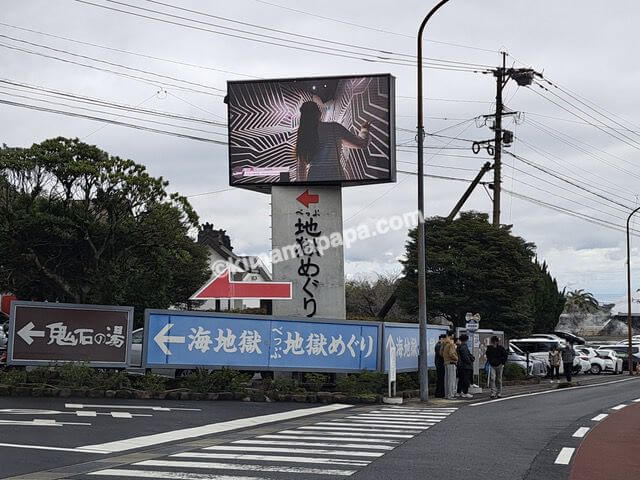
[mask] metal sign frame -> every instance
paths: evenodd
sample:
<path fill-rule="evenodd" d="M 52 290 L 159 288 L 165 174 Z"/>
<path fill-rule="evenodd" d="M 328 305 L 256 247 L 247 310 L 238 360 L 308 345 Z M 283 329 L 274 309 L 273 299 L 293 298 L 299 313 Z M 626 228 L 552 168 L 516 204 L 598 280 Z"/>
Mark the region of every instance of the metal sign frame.
<path fill-rule="evenodd" d="M 58 303 L 48 302 L 36 302 L 15 300 L 11 304 L 11 309 L 9 321 L 9 335 L 7 347 L 7 365 L 30 366 L 49 366 L 67 363 L 81 362 L 91 367 L 100 368 L 129 368 L 131 363 L 131 346 L 134 308 L 125 306 L 114 306 Z M 61 360 L 57 359 L 45 360 L 27 360 L 21 359 L 15 360 L 13 357 L 14 344 L 16 336 L 15 322 L 16 310 L 18 307 L 27 308 L 32 307 L 53 309 L 76 310 L 85 310 L 120 312 L 127 312 L 127 332 L 125 344 L 125 362 L 108 362 L 92 361 L 86 362 L 70 360 Z"/>
<path fill-rule="evenodd" d="M 231 86 L 261 83 L 284 83 L 305 82 L 317 80 L 340 80 L 344 79 L 384 77 L 388 78 L 389 84 L 389 125 L 388 129 L 389 139 L 389 172 L 388 177 L 377 179 L 345 180 L 277 183 L 249 182 L 237 183 L 233 181 L 231 155 L 232 144 L 230 130 L 228 130 L 228 143 L 229 169 L 228 176 L 229 186 L 248 189 L 264 193 L 269 193 L 272 186 L 277 185 L 309 186 L 338 185 L 344 187 L 396 182 L 397 174 L 396 143 L 396 124 L 395 85 L 395 77 L 390 73 L 358 74 L 325 76 L 280 78 L 247 80 L 233 80 L 227 81 L 227 96 L 224 101 L 227 105 L 227 125 L 233 124 L 230 120 L 231 112 L 230 94 Z"/>
<path fill-rule="evenodd" d="M 384 343 L 384 330 L 387 328 L 392 328 L 396 327 L 413 329 L 418 328 L 419 332 L 419 323 L 407 323 L 385 322 L 383 324 L 383 335 L 381 339 L 381 354 L 382 356 L 380 366 L 380 371 L 384 374 L 386 369 L 385 360 L 386 345 Z M 442 330 L 442 334 L 450 330 L 450 327 L 443 325 L 438 325 L 428 324 L 426 329 L 430 329 Z M 401 373 L 414 372 L 418 371 L 418 364 L 417 362 L 415 368 L 404 369 L 396 368 L 396 373 Z M 427 367 L 431 369 L 435 369 L 435 365 Z"/>
<path fill-rule="evenodd" d="M 359 321 L 335 319 L 285 316 L 281 317 L 270 315 L 234 314 L 222 312 L 206 312 L 175 310 L 145 309 L 144 318 L 144 331 L 142 347 L 142 356 L 141 365 L 143 369 L 152 368 L 196 369 L 201 367 L 210 370 L 220 370 L 226 367 L 236 370 L 253 371 L 289 371 L 351 373 L 366 371 L 380 371 L 382 363 L 383 348 L 378 348 L 375 370 L 347 369 L 337 369 L 317 367 L 277 367 L 260 365 L 254 366 L 203 365 L 193 364 L 169 364 L 147 363 L 148 351 L 147 347 L 150 334 L 149 326 L 150 316 L 154 314 L 176 317 L 182 316 L 195 317 L 209 317 L 239 319 L 276 321 L 280 322 L 303 323 L 344 324 L 356 326 L 373 326 L 378 328 L 378 346 L 382 345 L 383 323 L 372 321 Z"/>

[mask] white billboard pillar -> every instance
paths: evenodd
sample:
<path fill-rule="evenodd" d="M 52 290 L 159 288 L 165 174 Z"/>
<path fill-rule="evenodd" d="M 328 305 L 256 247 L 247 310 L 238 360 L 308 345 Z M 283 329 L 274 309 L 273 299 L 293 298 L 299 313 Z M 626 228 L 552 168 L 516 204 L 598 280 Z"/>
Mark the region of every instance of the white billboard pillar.
<path fill-rule="evenodd" d="M 292 300 L 273 300 L 273 315 L 345 319 L 346 315 L 344 276 L 344 254 L 342 240 L 342 203 L 340 186 L 274 186 L 271 193 L 272 235 L 272 260 L 273 280 L 292 282 Z"/>

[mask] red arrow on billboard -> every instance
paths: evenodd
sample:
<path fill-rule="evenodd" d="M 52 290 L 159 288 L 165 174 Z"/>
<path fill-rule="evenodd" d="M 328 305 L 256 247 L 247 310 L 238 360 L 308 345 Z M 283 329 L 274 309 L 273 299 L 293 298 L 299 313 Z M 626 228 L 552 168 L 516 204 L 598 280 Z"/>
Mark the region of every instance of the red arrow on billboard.
<path fill-rule="evenodd" d="M 203 287 L 189 299 L 194 300 L 227 299 L 292 299 L 292 282 L 240 282 L 230 280 L 230 274 L 228 268 L 220 274 Z"/>
<path fill-rule="evenodd" d="M 304 206 L 308 208 L 310 204 L 317 203 L 319 202 L 319 195 L 315 194 L 310 194 L 308 189 L 307 188 L 304 192 L 297 197 L 297 201 L 304 205 Z"/>

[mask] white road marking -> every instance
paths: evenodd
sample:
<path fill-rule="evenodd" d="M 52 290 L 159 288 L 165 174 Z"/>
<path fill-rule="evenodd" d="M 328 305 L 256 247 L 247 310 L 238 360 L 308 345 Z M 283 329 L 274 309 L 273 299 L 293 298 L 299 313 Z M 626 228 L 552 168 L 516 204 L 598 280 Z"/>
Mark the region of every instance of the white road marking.
<path fill-rule="evenodd" d="M 357 443 L 353 444 L 347 443 L 343 444 L 335 443 L 326 443 L 303 441 L 284 441 L 287 439 L 279 440 L 239 440 L 231 442 L 232 444 L 253 445 L 281 446 L 288 445 L 292 446 L 315 447 L 326 447 L 349 448 L 360 448 L 374 450 L 393 450 L 394 447 L 384 445 L 362 444 Z"/>
<path fill-rule="evenodd" d="M 589 427 L 581 427 L 576 430 L 576 431 L 572 436 L 576 438 L 583 438 L 590 429 Z"/>
<path fill-rule="evenodd" d="M 416 432 L 409 432 L 401 430 L 387 430 L 389 429 L 382 430 L 375 428 L 332 427 L 318 426 L 306 426 L 298 428 L 301 430 L 325 430 L 332 431 L 336 435 L 338 431 L 357 432 L 363 436 L 369 432 L 381 432 L 371 436 L 378 437 L 401 438 L 412 438 Z M 412 433 L 409 436 L 408 433 Z"/>
<path fill-rule="evenodd" d="M 611 407 L 612 410 L 620 410 L 626 407 L 628 405 L 624 404 L 621 404 L 614 407 Z"/>
<path fill-rule="evenodd" d="M 309 463 L 355 466 L 364 466 L 369 465 L 370 461 L 351 459 L 328 458 L 312 457 L 280 456 L 268 455 L 256 455 L 213 453 L 199 453 L 187 452 L 171 455 L 171 457 L 182 458 L 224 459 L 229 460 L 255 461 L 278 462 Z"/>
<path fill-rule="evenodd" d="M 179 408 L 155 406 L 126 405 L 114 405 L 92 404 L 80 404 L 66 403 L 65 408 L 73 409 L 94 408 L 99 408 L 112 410 L 113 409 L 143 409 L 157 411 L 202 411 L 201 409 L 191 408 Z"/>
<path fill-rule="evenodd" d="M 79 417 L 95 417 L 97 416 L 97 412 L 95 411 L 86 411 L 80 410 L 75 412 L 75 415 Z"/>
<path fill-rule="evenodd" d="M 486 401 L 471 404 L 468 406 L 474 407 L 521 398 L 526 397 L 574 391 L 581 389 L 598 387 L 625 382 L 637 380 L 640 378 L 638 377 L 634 377 L 608 382 L 604 382 L 595 384 L 578 386 L 567 388 L 556 389 L 530 393 L 510 396 Z"/>
<path fill-rule="evenodd" d="M 286 466 L 278 466 L 245 464 L 224 463 L 212 462 L 204 462 L 161 460 L 149 460 L 132 464 L 136 466 L 167 467 L 174 468 L 197 468 L 210 469 L 235 470 L 265 472 L 277 472 L 298 474 L 319 475 L 328 475 L 349 476 L 354 474 L 357 470 L 347 470 Z M 97 471 L 91 474 L 99 474 Z"/>
<path fill-rule="evenodd" d="M 110 412 L 110 415 L 114 418 L 132 418 L 132 414 L 128 412 Z"/>
<path fill-rule="evenodd" d="M 79 447 L 80 449 L 101 450 L 112 453 L 156 445 L 164 443 L 192 438 L 270 423 L 340 410 L 351 407 L 350 405 L 340 404 L 332 404 L 319 407 L 307 408 L 278 413 L 239 419 L 161 433 L 144 436 L 138 436 L 118 441 Z"/>
<path fill-rule="evenodd" d="M 424 415 L 399 415 L 382 413 L 378 413 L 372 412 L 373 413 L 361 414 L 357 417 L 370 418 L 390 419 L 407 420 L 412 420 L 445 419 L 449 415 L 440 415 L 436 414 Z"/>
<path fill-rule="evenodd" d="M 75 422 L 56 422 L 55 420 L 43 419 L 35 419 L 30 421 L 12 420 L 0 420 L 0 426 L 6 425 L 9 426 L 63 426 L 67 425 L 78 426 L 91 426 L 91 423 Z"/>
<path fill-rule="evenodd" d="M 602 413 L 591 419 L 593 421 L 600 421 L 608 417 L 608 414 L 606 414 Z"/>
<path fill-rule="evenodd" d="M 345 427 L 353 426 L 356 427 L 370 427 L 379 429 L 390 428 L 398 428 L 404 430 L 421 430 L 429 427 L 427 426 L 420 426 L 398 425 L 392 425 L 382 424 L 374 422 L 371 423 L 363 422 L 341 423 L 339 422 L 319 422 L 315 425 L 331 425 Z"/>
<path fill-rule="evenodd" d="M 329 441 L 354 442 L 370 443 L 372 442 L 386 444 L 399 444 L 400 442 L 396 440 L 362 438 L 353 438 L 352 436 L 344 437 L 329 436 L 299 435 L 301 433 L 307 434 L 312 432 L 295 432 L 291 431 L 292 435 L 272 434 L 256 436 L 256 438 L 262 439 L 285 440 L 306 440 Z"/>
<path fill-rule="evenodd" d="M 411 413 L 430 413 L 434 412 L 437 413 L 444 412 L 448 412 L 452 413 L 458 410 L 458 407 L 446 408 L 418 408 L 396 407 L 386 407 L 379 410 L 386 411 L 404 412 Z"/>
<path fill-rule="evenodd" d="M 306 435 L 322 435 L 334 437 L 335 436 L 344 437 L 361 438 L 368 441 L 396 442 L 396 440 L 385 440 L 381 437 L 408 438 L 412 438 L 414 434 L 406 435 L 389 435 L 374 433 L 365 433 L 346 431 L 333 431 L 333 429 L 329 429 L 329 431 L 324 431 L 328 429 L 321 428 L 322 431 L 311 431 L 301 430 L 305 427 L 301 427 L 296 430 L 286 430 L 276 433 L 281 434 Z M 374 437 L 370 441 L 368 437 Z M 365 430 L 365 432 L 369 432 L 372 430 Z"/>
<path fill-rule="evenodd" d="M 277 453 L 305 454 L 320 455 L 336 455 L 343 456 L 366 457 L 381 457 L 385 453 L 375 452 L 354 451 L 340 450 L 317 449 L 297 448 L 285 448 L 273 447 L 251 446 L 241 446 L 217 445 L 204 448 L 207 451 L 234 452 L 254 452 Z"/>
<path fill-rule="evenodd" d="M 102 454 L 106 452 L 101 451 L 83 450 L 79 450 L 75 448 L 52 447 L 48 446 L 28 445 L 15 444 L 5 443 L 0 443 L 0 447 L 15 448 L 24 449 L 45 450 L 60 451 L 82 453 L 87 453 Z"/>
<path fill-rule="evenodd" d="M 639 403 L 640 402 L 640 398 L 633 400 L 633 403 Z"/>
<path fill-rule="evenodd" d="M 575 448 L 563 447 L 559 453 L 554 463 L 557 464 L 566 465 L 570 464 L 571 458 L 575 450 Z"/>
<path fill-rule="evenodd" d="M 125 469 L 108 469 L 89 473 L 89 475 L 119 476 L 143 478 L 165 479 L 188 480 L 270 480 L 264 477 L 228 476 L 230 475 L 202 474 L 192 473 L 152 471 Z"/>
<path fill-rule="evenodd" d="M 404 419 L 392 419 L 371 417 L 357 416 L 348 416 L 347 419 L 353 420 L 357 420 L 358 422 L 371 423 L 377 423 L 395 425 L 427 425 L 429 426 L 441 421 L 442 419 L 419 420 L 419 419 L 412 420 Z"/>

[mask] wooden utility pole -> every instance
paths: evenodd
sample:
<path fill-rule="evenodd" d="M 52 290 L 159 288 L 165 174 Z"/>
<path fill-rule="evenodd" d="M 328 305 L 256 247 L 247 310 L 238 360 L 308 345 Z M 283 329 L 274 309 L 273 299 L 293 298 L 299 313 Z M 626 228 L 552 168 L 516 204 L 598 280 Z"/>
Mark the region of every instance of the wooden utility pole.
<path fill-rule="evenodd" d="M 502 124 L 503 102 L 502 98 L 505 81 L 506 71 L 506 52 L 502 52 L 502 57 L 503 63 L 502 67 L 495 70 L 494 74 L 496 78 L 497 85 L 496 94 L 496 108 L 494 130 L 494 163 L 493 167 L 494 171 L 493 198 L 493 225 L 500 225 L 501 181 L 501 161 L 502 139 Z"/>

